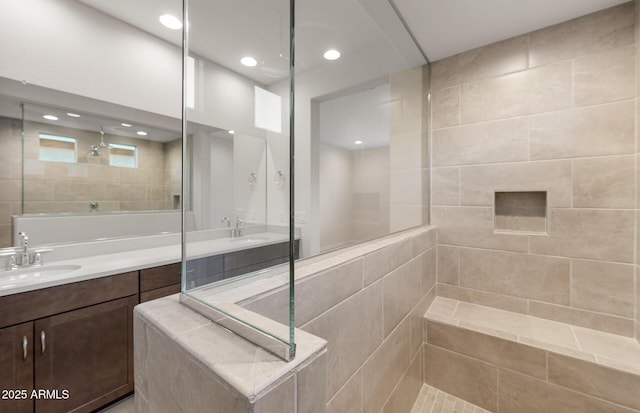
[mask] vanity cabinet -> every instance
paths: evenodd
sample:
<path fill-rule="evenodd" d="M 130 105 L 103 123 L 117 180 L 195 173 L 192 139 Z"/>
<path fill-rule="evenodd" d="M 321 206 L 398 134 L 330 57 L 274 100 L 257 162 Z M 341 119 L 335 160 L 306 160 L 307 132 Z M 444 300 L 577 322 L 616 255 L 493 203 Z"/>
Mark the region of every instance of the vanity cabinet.
<path fill-rule="evenodd" d="M 181 263 L 175 263 L 167 265 L 146 269 L 140 270 L 140 302 L 142 303 L 169 295 L 181 292 Z"/>
<path fill-rule="evenodd" d="M 37 412 L 35 413 L 91 412 L 133 391 L 134 386 L 133 369 L 133 308 L 139 301 L 139 278 L 138 271 L 6 296 L 0 298 L 0 379 L 1 389 L 27 390 L 29 398 L 23 401 L 0 400 L 0 413 Z M 26 358 L 23 345 L 25 337 L 27 344 Z M 30 392 L 35 389 L 36 398 Z"/>
<path fill-rule="evenodd" d="M 34 377 L 33 338 L 33 323 L 30 322 L 0 329 L 0 392 L 1 390 L 0 413 L 28 413 L 33 412 L 33 403 L 28 396 L 26 398 L 23 389 L 29 397 L 33 389 Z"/>

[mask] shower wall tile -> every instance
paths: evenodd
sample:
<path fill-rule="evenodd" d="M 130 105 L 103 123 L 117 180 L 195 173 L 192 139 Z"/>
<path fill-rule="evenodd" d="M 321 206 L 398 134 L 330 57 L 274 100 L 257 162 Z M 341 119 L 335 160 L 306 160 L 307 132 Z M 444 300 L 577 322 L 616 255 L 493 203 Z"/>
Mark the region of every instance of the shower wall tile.
<path fill-rule="evenodd" d="M 442 283 L 455 285 L 459 285 L 459 248 L 441 245 L 437 247 L 437 282 Z"/>
<path fill-rule="evenodd" d="M 616 103 L 542 114 L 531 117 L 530 132 L 530 147 L 532 160 L 607 155 L 630 154 L 635 152 L 635 122 L 636 110 L 634 101 L 624 101 Z"/>
<path fill-rule="evenodd" d="M 560 304 L 569 304 L 570 276 L 570 259 L 551 257 L 537 255 L 479 250 L 462 248 L 460 252 L 460 286 L 462 287 L 518 297 Z"/>
<path fill-rule="evenodd" d="M 433 132 L 432 158 L 434 167 L 478 164 L 514 161 L 528 161 L 528 121 L 525 117 L 500 121 L 483 123 L 435 130 Z"/>
<path fill-rule="evenodd" d="M 635 413 L 635 411 L 603 400 L 570 390 L 546 381 L 505 369 L 500 369 L 499 380 L 499 399 L 500 413 L 517 413 L 539 411 L 539 412 L 588 413 L 606 412 L 615 413 Z"/>
<path fill-rule="evenodd" d="M 423 385 L 423 381 L 421 372 L 423 363 L 422 364 L 421 352 L 419 352 L 413 358 L 406 373 L 398 384 L 395 390 L 388 401 L 385 405 L 382 413 L 387 413 L 410 412 L 414 403 L 418 396 Z"/>
<path fill-rule="evenodd" d="M 497 411 L 497 401 L 498 369 L 494 365 L 428 344 L 425 347 L 425 382 L 430 385 L 462 399 L 491 411 Z"/>
<path fill-rule="evenodd" d="M 388 397 L 392 394 L 393 390 L 403 376 L 409 366 L 410 358 L 410 327 L 408 319 L 400 324 L 385 340 L 380 347 L 366 362 L 362 367 L 363 381 L 363 413 L 378 413 L 383 407 Z"/>
<path fill-rule="evenodd" d="M 634 212 L 621 210 L 561 209 L 549 209 L 549 237 L 530 236 L 530 252 L 538 254 L 560 256 L 629 263 L 633 263 Z"/>
<path fill-rule="evenodd" d="M 386 338 L 409 313 L 418 302 L 421 296 L 421 267 L 419 264 L 422 258 L 416 258 L 410 262 L 403 265 L 391 273 L 383 279 L 383 317 L 384 335 Z M 418 263 L 417 267 L 414 263 Z"/>
<path fill-rule="evenodd" d="M 548 380 L 553 383 L 596 396 L 617 403 L 640 410 L 640 400 L 637 396 L 637 391 L 640 387 L 640 377 L 638 376 L 568 357 L 549 353 L 548 360 Z"/>
<path fill-rule="evenodd" d="M 636 172 L 635 155 L 601 158 L 581 159 L 573 161 L 573 206 L 580 208 L 608 208 L 631 209 L 635 208 L 635 178 Z"/>
<path fill-rule="evenodd" d="M 432 64 L 432 87 L 434 91 L 488 77 L 502 75 L 527 69 L 528 59 L 527 36 L 519 36 L 482 47 L 436 62 Z"/>
<path fill-rule="evenodd" d="M 553 26 L 536 31 L 529 34 L 530 60 L 530 66 L 532 67 L 574 58 L 632 44 L 634 39 L 635 11 L 633 1 L 624 4 Z"/>
<path fill-rule="evenodd" d="M 461 192 L 461 205 L 470 206 L 494 206 L 495 192 L 510 192 L 547 191 L 547 207 L 571 207 L 571 161 L 561 161 L 517 163 L 507 163 L 491 165 L 473 166 L 461 168 L 460 188 Z"/>
<path fill-rule="evenodd" d="M 481 360 L 495 365 L 524 373 L 535 377 L 546 378 L 546 354 L 543 350 L 496 337 L 427 320 L 428 343 L 435 346 Z"/>
<path fill-rule="evenodd" d="M 326 411 L 329 412 L 358 413 L 362 413 L 362 375 L 361 370 L 358 370 L 336 394 L 332 399 L 328 401 Z"/>
<path fill-rule="evenodd" d="M 321 316 L 302 326 L 303 330 L 327 340 L 327 399 L 332 398 L 336 393 L 370 356 L 383 340 L 382 309 L 382 283 L 378 282 L 332 308 Z M 367 311 L 360 311 L 366 307 Z"/>
<path fill-rule="evenodd" d="M 634 44 L 624 47 L 610 50 L 574 60 L 574 106 L 580 106 L 591 105 L 616 101 L 635 98 L 636 60 L 636 48 Z"/>
<path fill-rule="evenodd" d="M 579 308 L 616 315 L 630 319 L 634 317 L 634 265 L 629 265 L 598 261 L 591 261 L 575 259 L 572 261 L 571 280 L 571 291 L 572 305 Z"/>
<path fill-rule="evenodd" d="M 460 125 L 460 86 L 450 88 L 435 90 L 432 93 L 432 121 L 433 129 L 437 129 L 445 127 L 456 126 Z"/>
<path fill-rule="evenodd" d="M 438 228 L 438 243 L 442 245 L 461 246 L 493 249 L 510 251 L 527 252 L 529 243 L 526 235 L 514 234 L 494 233 L 493 222 L 493 207 L 437 207 L 433 206 L 432 211 L 432 221 Z"/>
<path fill-rule="evenodd" d="M 437 262 L 436 249 L 433 248 L 424 253 L 412 262 L 415 268 L 411 271 L 419 271 L 421 276 L 421 296 L 427 295 L 435 285 L 437 281 Z"/>
<path fill-rule="evenodd" d="M 412 254 L 411 247 L 411 240 L 403 240 L 380 249 L 364 257 L 364 285 L 366 286 L 376 281 L 385 275 L 391 272 L 404 263 L 408 262 L 411 258 Z"/>
<path fill-rule="evenodd" d="M 480 122 L 553 111 L 570 108 L 572 104 L 572 92 L 571 88 L 572 62 L 560 62 L 525 71 L 510 74 L 498 77 L 488 78 L 472 83 L 462 85 L 461 102 L 461 120 L 463 124 Z"/>
<path fill-rule="evenodd" d="M 433 168 L 431 171 L 431 200 L 432 205 L 460 205 L 460 168 Z"/>
<path fill-rule="evenodd" d="M 546 303 L 534 301 L 529 301 L 529 314 L 534 316 L 561 322 L 620 335 L 631 337 L 633 334 L 633 319 L 610 315 L 566 306 L 562 306 Z"/>

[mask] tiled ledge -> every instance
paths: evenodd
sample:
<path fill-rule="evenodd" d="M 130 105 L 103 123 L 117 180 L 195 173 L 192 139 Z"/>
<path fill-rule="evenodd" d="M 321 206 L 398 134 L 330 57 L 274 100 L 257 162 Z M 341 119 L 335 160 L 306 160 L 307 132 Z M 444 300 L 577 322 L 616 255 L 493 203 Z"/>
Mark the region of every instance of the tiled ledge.
<path fill-rule="evenodd" d="M 637 391 L 640 387 L 640 345 L 633 339 L 521 314 L 437 296 L 425 314 L 426 341 L 425 360 L 426 383 L 494 412 L 537 411 L 591 411 L 640 412 L 640 401 L 637 397 Z"/>
<path fill-rule="evenodd" d="M 437 296 L 425 315 L 427 319 L 451 325 L 513 341 L 609 367 L 630 373 L 640 375 L 640 344 L 632 338 L 607 333 L 526 315 Z"/>

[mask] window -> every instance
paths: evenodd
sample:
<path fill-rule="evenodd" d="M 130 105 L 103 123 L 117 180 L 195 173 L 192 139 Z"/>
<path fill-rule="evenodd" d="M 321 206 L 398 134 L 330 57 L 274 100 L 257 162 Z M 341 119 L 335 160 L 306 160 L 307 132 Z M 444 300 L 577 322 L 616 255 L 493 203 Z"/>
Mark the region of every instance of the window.
<path fill-rule="evenodd" d="M 58 136 L 40 133 L 39 136 L 39 159 L 45 161 L 50 161 L 72 163 L 76 163 L 77 161 L 76 139 L 68 137 Z"/>
<path fill-rule="evenodd" d="M 112 166 L 122 167 L 137 168 L 137 146 L 118 144 L 109 144 L 110 155 L 109 156 L 109 164 Z"/>

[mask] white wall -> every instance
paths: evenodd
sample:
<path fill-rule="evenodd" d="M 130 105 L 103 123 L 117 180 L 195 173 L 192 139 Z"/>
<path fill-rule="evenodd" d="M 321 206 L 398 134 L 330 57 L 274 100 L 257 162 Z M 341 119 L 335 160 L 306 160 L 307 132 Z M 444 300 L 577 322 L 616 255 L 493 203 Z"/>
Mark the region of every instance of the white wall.
<path fill-rule="evenodd" d="M 73 0 L 3 0 L 0 4 L 0 46 L 0 76 L 66 92 L 173 117 L 179 118 L 181 113 L 182 60 L 179 48 Z"/>
<path fill-rule="evenodd" d="M 234 183 L 233 196 L 235 208 L 233 216 L 249 223 L 266 223 L 266 193 L 267 189 L 266 150 L 266 143 L 265 139 L 236 132 L 233 136 L 233 178 Z M 255 183 L 250 184 L 249 179 L 251 173 L 255 174 Z"/>

